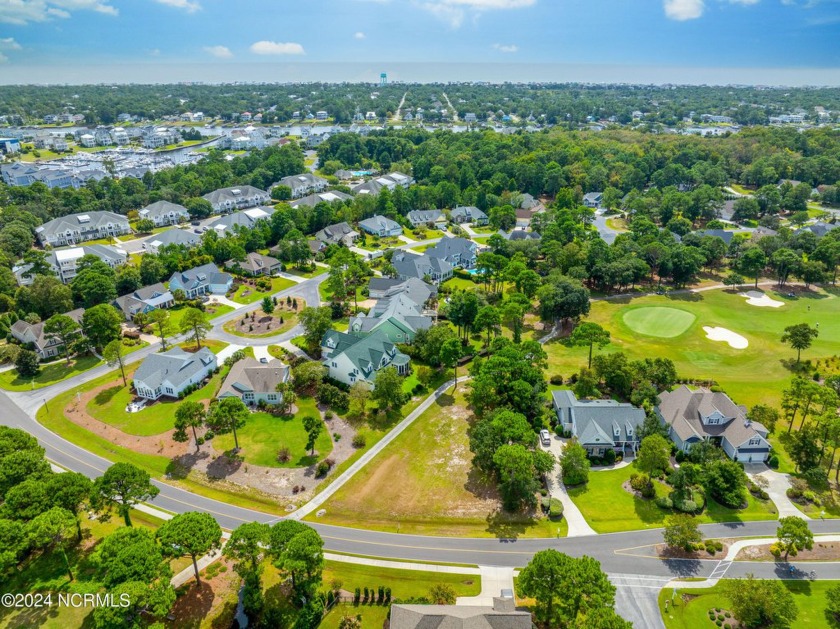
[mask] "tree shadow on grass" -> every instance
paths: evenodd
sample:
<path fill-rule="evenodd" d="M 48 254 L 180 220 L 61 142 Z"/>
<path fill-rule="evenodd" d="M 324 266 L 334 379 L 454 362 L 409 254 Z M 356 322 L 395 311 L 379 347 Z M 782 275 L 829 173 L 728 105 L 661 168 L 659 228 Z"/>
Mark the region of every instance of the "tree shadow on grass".
<path fill-rule="evenodd" d="M 167 466 L 166 473 L 168 477 L 177 480 L 182 480 L 187 477 L 194 466 L 200 461 L 207 459 L 211 455 L 206 451 L 202 450 L 198 452 L 191 452 L 187 454 L 181 455 L 172 459 Z"/>
<path fill-rule="evenodd" d="M 498 491 L 492 480 L 480 470 L 471 466 L 464 488 L 475 497 L 484 500 L 488 500 L 499 499 Z"/>
<path fill-rule="evenodd" d="M 487 532 L 491 533 L 498 539 L 502 541 L 515 541 L 521 535 L 527 531 L 527 525 L 521 520 L 515 519 L 522 516 L 508 513 L 502 510 L 498 510 L 488 514 L 486 519 L 487 525 Z"/>
<path fill-rule="evenodd" d="M 704 296 L 700 293 L 692 292 L 682 292 L 678 293 L 669 293 L 665 296 L 670 300 L 674 301 L 693 302 L 700 302 L 704 300 Z"/>
<path fill-rule="evenodd" d="M 234 455 L 231 450 L 215 458 L 207 467 L 207 474 L 209 478 L 219 480 L 223 479 L 237 472 L 245 461 L 241 455 Z"/>
<path fill-rule="evenodd" d="M 124 387 L 121 385 L 117 385 L 101 390 L 93 399 L 94 403 L 99 406 L 103 406 L 109 403 Z"/>
<path fill-rule="evenodd" d="M 211 611 L 214 598 L 214 593 L 211 586 L 204 581 L 200 584 L 190 581 L 178 590 L 179 595 L 171 614 L 176 618 L 178 628 L 196 629 L 201 626 L 203 620 Z"/>
<path fill-rule="evenodd" d="M 445 407 L 452 406 L 455 402 L 454 395 L 446 393 L 438 397 L 435 401 L 436 406 Z"/>
<path fill-rule="evenodd" d="M 58 618 L 59 609 L 58 604 L 50 605 L 28 607 L 12 608 L 3 608 L 0 612 L 0 621 L 5 626 L 11 628 L 41 627 L 50 620 L 54 621 Z"/>

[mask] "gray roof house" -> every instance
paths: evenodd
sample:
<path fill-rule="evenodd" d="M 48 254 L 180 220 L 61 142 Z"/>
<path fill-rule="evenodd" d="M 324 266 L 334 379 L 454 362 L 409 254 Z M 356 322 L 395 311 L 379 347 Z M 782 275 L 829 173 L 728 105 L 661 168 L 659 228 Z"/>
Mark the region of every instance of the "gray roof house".
<path fill-rule="evenodd" d="M 366 232 L 381 237 L 398 236 L 402 235 L 402 227 L 396 222 L 390 219 L 380 215 L 375 216 L 359 221 L 359 227 Z"/>
<path fill-rule="evenodd" d="M 95 211 L 82 214 L 68 215 L 51 220 L 36 228 L 36 236 L 41 244 L 56 247 L 66 245 L 71 245 L 86 241 L 128 234 L 131 230 L 128 219 L 124 216 L 108 211 Z"/>
<path fill-rule="evenodd" d="M 65 284 L 70 282 L 76 275 L 78 262 L 84 255 L 94 255 L 113 269 L 125 263 L 128 257 L 124 250 L 105 245 L 93 244 L 84 246 L 53 250 L 46 255 L 46 261 L 60 280 Z M 31 268 L 31 264 L 22 264 L 13 268 L 13 272 L 20 285 L 28 285 L 32 283 L 34 277 L 25 277 Z"/>
<path fill-rule="evenodd" d="M 272 207 L 264 206 L 266 207 L 256 207 L 228 214 L 219 218 L 208 225 L 220 236 L 235 233 L 237 226 L 247 229 L 253 229 L 259 221 L 268 220 L 275 211 Z"/>
<path fill-rule="evenodd" d="M 640 440 L 637 434 L 645 419 L 645 411 L 627 403 L 621 403 L 614 400 L 579 400 L 570 390 L 557 390 L 552 393 L 553 402 L 558 422 L 565 430 L 569 430 L 590 455 L 600 457 L 610 448 L 625 455 L 637 452 Z"/>
<path fill-rule="evenodd" d="M 434 322 L 431 312 L 425 308 L 426 302 L 433 293 L 428 284 L 415 278 L 411 278 L 394 286 L 378 299 L 373 307 L 367 312 L 354 316 L 349 321 L 348 332 L 355 335 L 366 335 L 380 329 L 393 343 L 412 343 L 418 330 L 430 328 Z"/>
<path fill-rule="evenodd" d="M 385 175 L 378 176 L 364 183 L 355 186 L 350 189 L 355 195 L 376 195 L 384 188 L 392 190 L 399 186 L 407 189 L 414 181 L 413 177 L 397 172 L 392 172 Z"/>
<path fill-rule="evenodd" d="M 373 386 L 377 372 L 386 367 L 393 366 L 401 376 L 410 373 L 410 358 L 398 350 L 395 344 L 381 331 L 376 331 L 366 336 L 358 336 L 330 330 L 325 335 L 321 343 L 323 363 L 328 369 L 330 377 L 349 385 L 359 382 L 365 382 Z"/>
<path fill-rule="evenodd" d="M 306 207 L 314 207 L 318 204 L 323 202 L 330 203 L 348 201 L 354 198 L 350 195 L 340 191 L 327 191 L 308 195 L 290 202 L 291 208 Z"/>
<path fill-rule="evenodd" d="M 425 251 L 425 254 L 430 257 L 444 260 L 454 267 L 461 267 L 466 269 L 470 269 L 474 267 L 476 263 L 478 245 L 473 241 L 463 238 L 443 238 L 435 245 Z"/>
<path fill-rule="evenodd" d="M 156 227 L 167 225 L 175 225 L 181 222 L 188 221 L 190 217 L 189 212 L 184 206 L 167 201 L 161 200 L 147 206 L 138 211 L 138 217 L 141 219 L 148 219 L 153 221 Z"/>
<path fill-rule="evenodd" d="M 172 228 L 161 232 L 147 239 L 144 244 L 146 251 L 155 254 L 159 253 L 165 247 L 171 245 L 181 245 L 190 248 L 197 246 L 201 241 L 201 237 L 193 232 L 177 228 Z"/>
<path fill-rule="evenodd" d="M 36 324 L 31 324 L 20 318 L 10 328 L 11 335 L 21 343 L 25 345 L 31 343 L 41 360 L 49 360 L 61 355 L 63 351 L 63 342 L 56 336 L 44 334 L 44 321 Z M 85 310 L 81 308 L 65 313 L 65 314 L 81 325 L 81 320 Z"/>
<path fill-rule="evenodd" d="M 835 224 L 819 221 L 800 229 L 795 233 L 799 233 L 805 231 L 809 231 L 813 233 L 818 237 L 823 237 L 831 231 L 838 227 Z"/>
<path fill-rule="evenodd" d="M 471 223 L 477 225 L 486 225 L 489 221 L 487 214 L 478 208 L 473 206 L 459 206 L 452 210 L 450 214 L 452 221 L 458 224 L 467 223 Z"/>
<path fill-rule="evenodd" d="M 327 244 L 335 244 L 342 243 L 349 247 L 353 245 L 360 234 L 352 228 L 347 222 L 343 222 L 336 224 L 330 225 L 322 229 L 315 234 L 315 238 L 320 241 Z"/>
<path fill-rule="evenodd" d="M 583 205 L 590 208 L 596 208 L 600 207 L 603 195 L 603 192 L 591 192 L 583 195 Z"/>
<path fill-rule="evenodd" d="M 538 232 L 528 231 L 521 229 L 516 229 L 506 233 L 504 230 L 499 230 L 497 233 L 507 240 L 511 241 L 534 240 L 540 240 L 541 236 Z"/>
<path fill-rule="evenodd" d="M 271 197 L 269 193 L 249 185 L 242 185 L 218 189 L 202 196 L 211 204 L 215 213 L 227 213 L 239 209 L 255 207 L 264 204 L 270 203 Z"/>
<path fill-rule="evenodd" d="M 533 629 L 531 614 L 526 611 L 517 611 L 512 593 L 503 592 L 503 596 L 493 598 L 493 606 L 451 605 L 430 605 L 394 604 L 391 608 L 390 629 Z"/>
<path fill-rule="evenodd" d="M 734 236 L 737 232 L 733 230 L 717 229 L 701 229 L 692 233 L 701 238 L 705 236 L 718 237 L 722 239 L 727 246 L 732 242 Z"/>
<path fill-rule="evenodd" d="M 702 441 L 712 441 L 720 445 L 731 459 L 743 462 L 764 462 L 768 456 L 771 447 L 767 439 L 768 431 L 764 426 L 747 418 L 745 407 L 737 405 L 723 392 L 716 392 L 703 388 L 693 390 L 684 385 L 672 391 L 660 394 L 660 403 L 655 410 L 662 423 L 669 429 L 669 436 L 681 450 L 688 451 L 692 444 Z"/>
<path fill-rule="evenodd" d="M 303 174 L 288 176 L 281 179 L 270 187 L 271 190 L 277 186 L 286 186 L 291 189 L 291 194 L 292 198 L 298 198 L 314 192 L 320 192 L 326 189 L 328 185 L 328 181 L 324 178 L 311 173 L 303 173 Z"/>
<path fill-rule="evenodd" d="M 169 289 L 173 294 L 175 290 L 183 290 L 187 298 L 191 299 L 206 294 L 224 294 L 232 287 L 233 279 L 231 275 L 220 271 L 216 264 L 210 263 L 185 271 L 173 273 L 169 281 Z"/>
<path fill-rule="evenodd" d="M 446 224 L 446 218 L 441 210 L 436 209 L 432 210 L 412 210 L 407 213 L 407 218 L 412 226 L 416 227 L 422 225 L 427 225 L 431 224 L 438 228 L 439 228 Z"/>
<path fill-rule="evenodd" d="M 159 308 L 169 308 L 175 305 L 175 301 L 173 295 L 162 283 L 157 283 L 152 285 L 140 288 L 129 294 L 117 297 L 113 305 L 120 310 L 124 315 L 126 319 L 130 320 L 138 313 L 147 313 Z"/>
<path fill-rule="evenodd" d="M 225 267 L 229 269 L 241 269 L 244 274 L 252 276 L 264 275 L 269 276 L 281 270 L 281 263 L 278 259 L 255 252 L 246 254 L 244 261 L 230 260 L 225 263 Z"/>
<path fill-rule="evenodd" d="M 280 404 L 283 400 L 283 394 L 277 392 L 277 384 L 288 382 L 290 375 L 290 367 L 277 359 L 271 359 L 266 363 L 262 363 L 254 357 L 247 357 L 234 363 L 221 387 L 217 397 L 221 399 L 228 397 L 239 397 L 246 405 L 256 405 L 262 402 L 269 404 Z"/>
<path fill-rule="evenodd" d="M 166 352 L 148 355 L 135 372 L 133 384 L 138 397 L 155 400 L 163 396 L 178 398 L 188 386 L 198 384 L 215 371 L 217 364 L 216 356 L 208 348 L 204 347 L 194 353 L 190 353 L 176 346 Z"/>
<path fill-rule="evenodd" d="M 369 297 L 372 299 L 381 299 L 404 293 L 415 303 L 422 305 L 432 298 L 437 296 L 438 291 L 436 286 L 429 284 L 417 278 L 410 278 L 403 280 L 394 278 L 376 277 L 372 277 L 368 283 Z"/>
<path fill-rule="evenodd" d="M 453 266 L 443 258 L 433 257 L 427 253 L 419 255 L 398 250 L 393 256 L 391 262 L 401 280 L 412 278 L 423 280 L 427 277 L 431 279 L 432 283 L 438 284 L 451 278 L 453 274 Z"/>

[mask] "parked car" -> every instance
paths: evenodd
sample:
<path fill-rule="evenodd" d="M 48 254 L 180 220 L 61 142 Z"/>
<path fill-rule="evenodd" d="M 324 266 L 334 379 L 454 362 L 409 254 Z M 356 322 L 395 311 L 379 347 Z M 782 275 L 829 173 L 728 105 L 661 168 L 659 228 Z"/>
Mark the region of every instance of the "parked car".
<path fill-rule="evenodd" d="M 547 429 L 542 429 L 540 432 L 540 439 L 541 443 L 545 446 L 550 446 L 551 442 L 550 434 Z"/>
<path fill-rule="evenodd" d="M 200 221 L 192 221 L 190 224 L 195 227 L 199 226 L 200 225 Z"/>

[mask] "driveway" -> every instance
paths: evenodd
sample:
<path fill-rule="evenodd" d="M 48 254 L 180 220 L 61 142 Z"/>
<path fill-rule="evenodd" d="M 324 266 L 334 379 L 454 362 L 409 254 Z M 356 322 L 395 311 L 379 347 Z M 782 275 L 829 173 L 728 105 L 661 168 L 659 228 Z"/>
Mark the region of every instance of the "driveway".
<path fill-rule="evenodd" d="M 551 445 L 547 446 L 540 444 L 541 448 L 550 452 L 557 458 L 558 462 L 553 471 L 547 475 L 546 481 L 551 497 L 559 498 L 564 506 L 563 516 L 568 524 L 568 537 L 576 537 L 598 534 L 589 525 L 578 508 L 569 496 L 561 478 L 561 471 L 559 462 L 562 455 L 563 441 L 556 435 L 552 435 Z"/>
<path fill-rule="evenodd" d="M 769 484 L 766 488 L 767 493 L 774 504 L 778 512 L 780 517 L 795 516 L 807 520 L 812 519 L 803 512 L 787 497 L 786 492 L 790 485 L 790 476 L 773 470 L 762 464 L 745 464 L 745 470 L 751 478 L 761 477 L 767 480 Z"/>

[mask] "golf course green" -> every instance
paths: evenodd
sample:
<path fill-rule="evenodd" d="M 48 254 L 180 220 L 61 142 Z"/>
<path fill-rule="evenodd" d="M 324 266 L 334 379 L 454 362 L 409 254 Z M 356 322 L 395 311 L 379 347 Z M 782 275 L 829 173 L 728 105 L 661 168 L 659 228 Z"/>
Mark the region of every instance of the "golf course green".
<path fill-rule="evenodd" d="M 663 338 L 673 338 L 679 336 L 689 329 L 696 319 L 696 315 L 687 311 L 670 307 L 650 306 L 630 309 L 623 314 L 623 321 L 630 330 L 648 336 Z"/>

